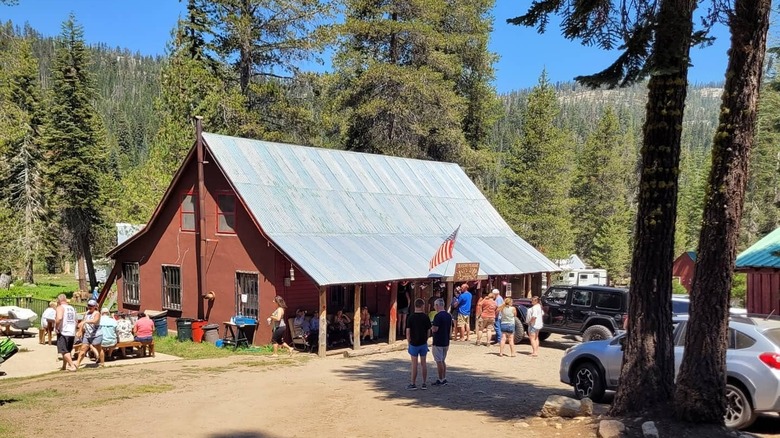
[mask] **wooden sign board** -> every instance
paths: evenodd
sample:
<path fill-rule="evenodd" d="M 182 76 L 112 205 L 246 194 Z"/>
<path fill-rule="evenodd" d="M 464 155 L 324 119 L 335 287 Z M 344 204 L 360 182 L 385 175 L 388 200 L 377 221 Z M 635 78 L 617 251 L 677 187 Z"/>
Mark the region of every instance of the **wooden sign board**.
<path fill-rule="evenodd" d="M 477 280 L 478 278 L 479 267 L 479 263 L 456 263 L 455 268 L 453 279 L 454 282 Z"/>

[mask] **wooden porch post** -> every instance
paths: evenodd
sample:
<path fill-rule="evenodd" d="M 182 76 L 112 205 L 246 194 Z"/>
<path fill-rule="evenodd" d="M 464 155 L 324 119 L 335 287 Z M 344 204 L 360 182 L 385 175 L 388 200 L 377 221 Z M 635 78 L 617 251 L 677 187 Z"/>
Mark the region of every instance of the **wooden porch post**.
<path fill-rule="evenodd" d="M 355 285 L 354 292 L 354 306 L 353 329 L 353 350 L 356 350 L 360 348 L 361 334 L 360 327 L 361 329 L 361 285 Z"/>
<path fill-rule="evenodd" d="M 393 281 L 390 291 L 391 296 L 390 298 L 389 323 L 388 344 L 392 344 L 396 342 L 397 320 L 398 317 L 397 312 L 397 300 L 398 282 Z"/>
<path fill-rule="evenodd" d="M 551 279 L 551 274 L 552 273 L 548 272 L 546 274 L 546 282 L 547 288 L 551 287 L 552 286 Z"/>
<path fill-rule="evenodd" d="M 319 293 L 319 316 L 320 326 L 318 344 L 318 353 L 319 357 L 323 358 L 326 356 L 327 338 L 327 298 L 326 287 L 322 286 L 321 285 Z"/>

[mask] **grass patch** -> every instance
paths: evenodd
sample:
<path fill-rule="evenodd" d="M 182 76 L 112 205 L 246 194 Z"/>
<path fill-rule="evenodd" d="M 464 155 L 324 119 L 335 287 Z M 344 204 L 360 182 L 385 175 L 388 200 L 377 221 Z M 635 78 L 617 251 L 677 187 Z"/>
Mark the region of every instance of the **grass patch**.
<path fill-rule="evenodd" d="M 14 401 L 8 405 L 17 408 L 28 408 L 37 407 L 62 398 L 62 393 L 56 389 L 46 389 L 44 390 L 36 391 L 14 395 L 8 395 L 4 394 L 0 395 L 0 400 Z"/>
<path fill-rule="evenodd" d="M 247 349 L 239 349 L 235 351 L 231 348 L 219 348 L 209 343 L 180 342 L 173 336 L 159 338 L 155 338 L 155 352 L 171 355 L 186 359 L 203 359 L 227 357 L 237 355 L 270 355 L 272 350 L 270 346 L 254 347 Z"/>
<path fill-rule="evenodd" d="M 78 290 L 78 281 L 74 278 L 73 274 L 61 274 L 49 275 L 39 274 L 35 276 L 36 285 L 23 285 L 15 284 L 11 286 L 9 290 L 0 291 L 0 297 L 7 296 L 30 296 L 50 300 L 55 298 L 61 293 L 65 293 L 68 297 L 72 297 L 73 292 Z"/>
<path fill-rule="evenodd" d="M 167 392 L 172 390 L 176 387 L 172 384 L 142 385 L 119 385 L 101 388 L 97 392 L 106 393 L 113 393 L 117 395 L 91 400 L 81 404 L 81 408 L 90 408 L 104 406 L 112 402 L 131 399 L 150 394 L 157 394 Z"/>

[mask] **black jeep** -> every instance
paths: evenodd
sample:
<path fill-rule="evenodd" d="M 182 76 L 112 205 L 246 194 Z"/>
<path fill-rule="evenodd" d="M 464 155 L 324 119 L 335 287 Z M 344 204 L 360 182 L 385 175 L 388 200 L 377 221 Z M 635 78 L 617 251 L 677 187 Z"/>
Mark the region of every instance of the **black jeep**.
<path fill-rule="evenodd" d="M 539 334 L 539 340 L 545 340 L 552 333 L 575 335 L 581 335 L 583 342 L 595 340 L 609 339 L 614 336 L 617 331 L 623 327 L 623 322 L 626 317 L 628 306 L 628 290 L 601 286 L 588 286 L 556 285 L 547 289 L 541 296 L 541 304 L 544 312 L 543 319 L 544 325 Z M 531 304 L 529 299 L 520 298 L 513 300 L 513 304 L 518 308 L 518 317 L 522 322 L 523 331 L 518 332 L 516 327 L 515 338 L 516 344 L 524 337 L 527 325 L 524 319 Z"/>

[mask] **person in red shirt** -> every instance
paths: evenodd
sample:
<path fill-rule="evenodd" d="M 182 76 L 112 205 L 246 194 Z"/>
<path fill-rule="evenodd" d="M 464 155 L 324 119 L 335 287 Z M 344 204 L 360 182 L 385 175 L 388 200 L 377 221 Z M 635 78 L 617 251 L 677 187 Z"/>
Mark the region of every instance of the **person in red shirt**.
<path fill-rule="evenodd" d="M 133 328 L 133 333 L 135 337 L 135 341 L 140 342 L 149 342 L 153 340 L 154 324 L 152 320 L 143 312 L 138 314 L 138 319 L 135 324 Z"/>

